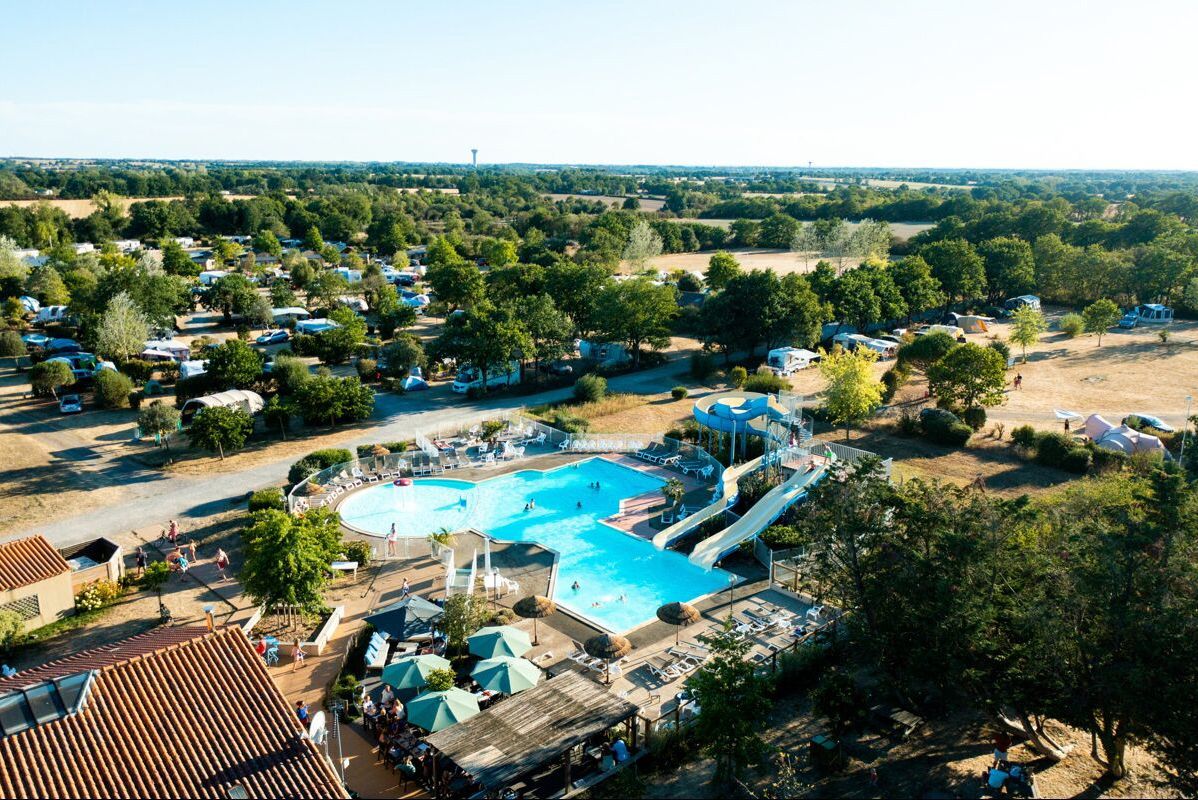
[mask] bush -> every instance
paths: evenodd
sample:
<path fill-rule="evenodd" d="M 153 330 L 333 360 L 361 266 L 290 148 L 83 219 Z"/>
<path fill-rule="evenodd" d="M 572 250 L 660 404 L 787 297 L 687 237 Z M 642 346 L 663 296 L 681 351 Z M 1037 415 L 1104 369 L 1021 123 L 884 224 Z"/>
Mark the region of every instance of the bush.
<path fill-rule="evenodd" d="M 146 395 L 144 392 L 135 390 L 129 394 L 128 399 L 129 407 L 134 410 L 139 410 Z"/>
<path fill-rule="evenodd" d="M 1080 446 L 1071 449 L 1067 451 L 1062 459 L 1060 466 L 1064 470 L 1078 474 L 1084 474 L 1088 472 L 1092 465 L 1092 458 L 1091 451 L 1084 447 Z"/>
<path fill-rule="evenodd" d="M 558 408 L 553 411 L 549 418 L 550 425 L 568 434 L 581 433 L 587 431 L 589 427 L 589 421 L 572 413 L 568 409 Z"/>
<path fill-rule="evenodd" d="M 360 380 L 364 382 L 374 379 L 378 371 L 378 366 L 376 360 L 369 358 L 359 358 L 356 362 L 355 366 Z"/>
<path fill-rule="evenodd" d="M 315 336 L 303 334 L 298 334 L 291 339 L 291 350 L 298 356 L 309 357 L 318 355 L 319 342 Z"/>
<path fill-rule="evenodd" d="M 101 579 L 89 584 L 75 596 L 75 604 L 77 611 L 82 612 L 96 611 L 112 604 L 121 596 L 121 586 L 115 581 Z"/>
<path fill-rule="evenodd" d="M 1010 349 L 1006 341 L 999 339 L 994 339 L 988 342 L 988 347 L 1000 353 L 1003 358 L 1004 364 L 1010 363 Z"/>
<path fill-rule="evenodd" d="M 325 468 L 352 460 L 353 456 L 349 450 L 332 448 L 314 451 L 310 453 L 291 465 L 288 474 L 288 482 L 293 485 L 302 481 L 311 475 Z"/>
<path fill-rule="evenodd" d="M 900 434 L 910 436 L 917 434 L 920 430 L 920 424 L 919 417 L 911 408 L 905 408 L 900 411 L 897 422 L 897 429 Z"/>
<path fill-rule="evenodd" d="M 881 377 L 881 381 L 883 385 L 883 392 L 882 399 L 883 403 L 889 403 L 893 398 L 899 389 L 906 381 L 909 375 L 908 371 L 902 366 L 897 365 L 885 371 Z"/>
<path fill-rule="evenodd" d="M 144 383 L 150 379 L 155 371 L 159 368 L 159 364 L 145 360 L 139 359 L 130 359 L 119 364 L 119 371 L 127 375 L 137 383 Z"/>
<path fill-rule="evenodd" d="M 1022 425 L 1013 429 L 1011 433 L 1011 440 L 1017 446 L 1025 448 L 1032 448 L 1036 446 L 1037 432 L 1031 425 Z"/>
<path fill-rule="evenodd" d="M 767 370 L 759 371 L 745 381 L 742 387 L 744 391 L 762 393 L 776 393 L 790 389 L 790 383 L 784 379 Z"/>
<path fill-rule="evenodd" d="M 133 381 L 127 376 L 109 369 L 100 371 L 95 380 L 95 400 L 97 405 L 102 408 L 125 408 L 129 406 L 129 397 L 133 389 Z"/>
<path fill-rule="evenodd" d="M 674 400 L 680 400 L 685 399 L 688 395 L 688 389 L 683 386 L 676 386 L 671 389 L 671 395 Z"/>
<path fill-rule="evenodd" d="M 1069 338 L 1075 338 L 1083 333 L 1085 328 L 1084 318 L 1079 314 L 1073 313 L 1068 313 L 1061 317 L 1058 324 L 1059 329 Z"/>
<path fill-rule="evenodd" d="M 693 354 L 690 358 L 690 371 L 691 377 L 700 382 L 705 381 L 715 370 L 715 358 L 711 353 L 699 352 Z"/>
<path fill-rule="evenodd" d="M 265 489 L 259 490 L 252 493 L 248 502 L 248 509 L 251 513 L 262 510 L 285 510 L 285 499 L 282 490 L 276 486 Z"/>
<path fill-rule="evenodd" d="M 803 543 L 799 531 L 793 527 L 784 525 L 772 525 L 760 534 L 760 538 L 771 550 L 786 549 L 796 547 Z"/>
<path fill-rule="evenodd" d="M 347 560 L 353 561 L 357 561 L 360 566 L 364 567 L 370 563 L 372 553 L 371 547 L 367 542 L 359 540 L 344 542 L 343 549 Z"/>
<path fill-rule="evenodd" d="M 1077 447 L 1071 436 L 1059 431 L 1040 432 L 1036 439 L 1036 461 L 1046 466 L 1061 468 L 1068 452 Z"/>
<path fill-rule="evenodd" d="M 971 406 L 965 410 L 962 416 L 964 423 L 970 427 L 973 431 L 977 431 L 984 427 L 987 421 L 987 416 L 985 408 L 981 406 Z"/>
<path fill-rule="evenodd" d="M 1124 452 L 1098 447 L 1089 442 L 1088 449 L 1091 455 L 1091 465 L 1093 470 L 1097 472 L 1105 472 L 1121 470 L 1128 464 L 1129 458 Z"/>
<path fill-rule="evenodd" d="M 950 411 L 942 409 L 925 409 L 920 416 L 920 426 L 925 436 L 931 441 L 950 446 L 964 446 L 972 435 L 973 430 Z"/>
<path fill-rule="evenodd" d="M 742 366 L 735 366 L 729 371 L 728 380 L 729 384 L 734 388 L 739 389 L 744 386 L 748 378 L 747 370 Z"/>
<path fill-rule="evenodd" d="M 596 402 L 601 400 L 605 397 L 607 390 L 607 380 L 601 376 L 588 374 L 578 378 L 573 387 L 573 397 L 580 402 Z"/>
<path fill-rule="evenodd" d="M 0 331 L 0 357 L 19 357 L 27 354 L 27 347 L 17 331 L 9 330 Z"/>

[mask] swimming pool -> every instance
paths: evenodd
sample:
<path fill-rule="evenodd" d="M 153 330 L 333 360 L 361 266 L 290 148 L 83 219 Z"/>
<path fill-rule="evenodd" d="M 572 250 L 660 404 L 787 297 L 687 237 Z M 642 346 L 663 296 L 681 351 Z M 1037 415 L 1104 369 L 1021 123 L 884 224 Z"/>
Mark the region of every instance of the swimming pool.
<path fill-rule="evenodd" d="M 722 570 L 702 570 L 677 552 L 657 550 L 651 543 L 600 521 L 617 513 L 621 500 L 661 489 L 664 480 L 599 457 L 545 471 L 525 470 L 476 483 L 442 478 L 418 479 L 408 488 L 385 483 L 350 494 L 338 508 L 344 523 L 363 531 L 385 536 L 393 522 L 403 536 L 423 537 L 441 529 L 475 528 L 501 540 L 534 542 L 559 553 L 553 600 L 560 605 L 612 632 L 623 632 L 653 619 L 658 606 L 675 601 L 687 601 L 727 588 L 730 575 Z M 523 511 L 528 502 L 535 501 L 535 508 Z M 597 481 L 601 489 L 590 488 Z"/>

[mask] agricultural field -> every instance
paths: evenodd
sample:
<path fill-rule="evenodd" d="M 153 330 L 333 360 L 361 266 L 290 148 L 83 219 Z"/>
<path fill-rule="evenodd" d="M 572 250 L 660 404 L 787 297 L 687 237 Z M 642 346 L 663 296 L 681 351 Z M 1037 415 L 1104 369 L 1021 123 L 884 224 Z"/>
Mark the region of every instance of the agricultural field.
<path fill-rule="evenodd" d="M 45 203 L 54 208 L 60 209 L 73 219 L 80 219 L 90 216 L 96 209 L 91 199 L 38 199 L 36 200 L 12 200 L 0 201 L 0 207 L 8 205 L 20 207 L 27 207 Z M 129 204 L 151 200 L 167 201 L 176 200 L 182 200 L 183 196 L 168 196 L 166 197 L 142 197 L 120 198 L 121 204 L 127 209 Z M 254 195 L 235 194 L 225 196 L 226 200 L 249 199 Z"/>
<path fill-rule="evenodd" d="M 605 195 L 552 193 L 547 195 L 554 202 L 570 199 L 578 199 L 602 202 L 609 205 L 613 204 L 620 205 L 628 198 L 623 196 Z M 665 201 L 661 199 L 638 197 L 642 211 L 657 212 L 664 207 Z"/>

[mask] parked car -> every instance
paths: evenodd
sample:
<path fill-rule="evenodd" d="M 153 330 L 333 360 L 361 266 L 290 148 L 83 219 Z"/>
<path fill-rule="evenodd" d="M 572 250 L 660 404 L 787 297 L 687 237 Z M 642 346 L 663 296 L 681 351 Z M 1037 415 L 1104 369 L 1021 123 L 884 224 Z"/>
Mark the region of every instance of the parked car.
<path fill-rule="evenodd" d="M 289 342 L 290 336 L 288 331 L 279 329 L 268 331 L 257 337 L 256 342 L 261 345 L 264 345 Z"/>
<path fill-rule="evenodd" d="M 559 360 L 548 363 L 543 365 L 543 370 L 553 375 L 564 376 L 573 374 L 573 367 L 569 364 Z"/>
<path fill-rule="evenodd" d="M 39 349 L 45 348 L 47 344 L 51 341 L 50 338 L 42 334 L 34 333 L 29 333 L 21 336 L 21 338 L 28 348 Z"/>
<path fill-rule="evenodd" d="M 62 397 L 59 402 L 59 407 L 60 413 L 65 414 L 80 413 L 83 408 L 81 397 L 77 394 L 67 394 Z"/>
<path fill-rule="evenodd" d="M 1142 413 L 1135 413 L 1131 416 L 1137 417 L 1143 426 L 1157 429 L 1163 432 L 1170 433 L 1175 432 L 1175 427 L 1166 423 L 1158 417 L 1153 415 Z M 1123 424 L 1127 424 L 1127 418 L 1124 418 Z"/>
<path fill-rule="evenodd" d="M 1134 329 L 1139 321 L 1140 317 L 1137 311 L 1133 309 L 1124 314 L 1117 326 L 1122 329 Z"/>

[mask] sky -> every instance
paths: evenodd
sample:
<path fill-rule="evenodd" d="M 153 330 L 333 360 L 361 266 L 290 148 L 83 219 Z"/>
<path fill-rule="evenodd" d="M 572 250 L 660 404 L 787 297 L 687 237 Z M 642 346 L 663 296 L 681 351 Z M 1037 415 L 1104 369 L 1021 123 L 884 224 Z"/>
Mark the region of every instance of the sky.
<path fill-rule="evenodd" d="M 1198 148 L 1193 144 L 1198 112 L 1192 93 L 1198 58 L 1198 4 L 1190 0 L 817 0 L 710 2 L 703 0 L 439 2 L 262 0 L 163 2 L 0 0 L 7 35 L 0 54 L 0 156 L 466 162 L 477 147 L 480 163 L 630 164 L 1127 169 L 1198 169 Z"/>

